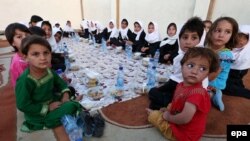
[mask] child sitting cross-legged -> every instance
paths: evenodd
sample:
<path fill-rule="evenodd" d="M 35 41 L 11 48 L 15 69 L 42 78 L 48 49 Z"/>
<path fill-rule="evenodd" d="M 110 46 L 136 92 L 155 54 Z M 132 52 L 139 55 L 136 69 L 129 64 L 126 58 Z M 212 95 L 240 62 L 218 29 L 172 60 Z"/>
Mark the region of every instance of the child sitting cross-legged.
<path fill-rule="evenodd" d="M 23 54 L 25 59 L 29 65 L 28 67 L 18 79 L 17 82 L 15 91 L 16 97 L 17 108 L 24 113 L 25 120 L 21 127 L 21 131 L 30 132 L 47 128 L 53 129 L 55 136 L 58 141 L 69 141 L 69 138 L 65 131 L 65 130 L 61 123 L 61 119 L 65 114 L 74 115 L 81 106 L 78 102 L 70 101 L 69 96 L 70 91 L 66 84 L 54 71 L 49 68 L 51 60 L 51 47 L 49 43 L 44 38 L 34 35 L 27 37 L 23 39 L 21 46 L 21 50 Z"/>
<path fill-rule="evenodd" d="M 196 141 L 200 139 L 202 135 L 205 130 L 206 121 L 208 113 L 210 110 L 211 105 L 210 101 L 210 97 L 206 89 L 202 87 L 202 82 L 210 73 L 215 72 L 219 69 L 219 60 L 217 55 L 211 50 L 207 48 L 190 48 L 186 53 L 181 61 L 181 69 L 183 77 L 183 82 L 179 83 L 176 88 L 171 104 L 168 105 L 168 108 L 162 108 L 159 110 L 155 110 L 147 109 L 149 115 L 147 120 L 157 128 L 158 128 L 163 135 L 168 139 L 173 140 L 184 141 Z"/>

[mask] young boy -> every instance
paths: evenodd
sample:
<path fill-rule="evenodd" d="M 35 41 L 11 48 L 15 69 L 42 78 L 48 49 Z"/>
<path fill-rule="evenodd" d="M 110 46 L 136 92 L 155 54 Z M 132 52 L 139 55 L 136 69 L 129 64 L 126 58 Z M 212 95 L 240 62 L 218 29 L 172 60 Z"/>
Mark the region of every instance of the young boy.
<path fill-rule="evenodd" d="M 204 27 L 204 26 L 201 19 L 197 17 L 192 17 L 194 18 L 189 19 L 183 26 L 179 34 L 179 38 L 180 46 L 178 53 L 180 54 L 174 58 L 173 68 L 174 72 L 173 73 L 170 77 L 170 80 L 162 86 L 157 88 L 152 88 L 149 92 L 149 98 L 151 102 L 149 107 L 152 109 L 159 109 L 162 107 L 166 106 L 171 102 L 173 95 L 175 89 L 177 84 L 183 81 L 183 77 L 182 77 L 180 61 L 184 55 L 187 50 L 194 47 L 199 43 L 203 33 Z"/>
<path fill-rule="evenodd" d="M 210 101 L 210 97 L 206 89 L 202 87 L 202 82 L 209 74 L 218 70 L 219 66 L 219 60 L 217 55 L 211 50 L 207 48 L 190 48 L 184 56 L 181 61 L 181 69 L 183 78 L 183 82 L 179 83 L 176 88 L 172 102 L 167 108 L 169 109 L 163 108 L 159 111 L 155 110 L 147 109 L 149 115 L 148 117 L 148 121 L 158 128 L 167 139 L 174 140 L 182 141 L 186 140 L 193 141 L 198 141 L 201 137 L 205 130 L 206 120 L 208 114 L 210 110 L 211 105 Z"/>

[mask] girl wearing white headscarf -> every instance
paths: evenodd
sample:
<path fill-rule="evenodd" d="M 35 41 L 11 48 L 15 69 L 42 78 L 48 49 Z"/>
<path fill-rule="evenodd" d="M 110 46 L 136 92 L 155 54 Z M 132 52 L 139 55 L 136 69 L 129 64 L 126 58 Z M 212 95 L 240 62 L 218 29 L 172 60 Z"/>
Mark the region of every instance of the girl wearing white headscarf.
<path fill-rule="evenodd" d="M 242 80 L 245 75 L 247 74 L 248 70 L 250 67 L 250 38 L 249 40 L 250 32 L 250 25 L 243 25 L 239 27 L 240 31 L 238 34 L 238 42 L 235 48 L 232 49 L 232 52 L 235 60 L 231 66 L 231 67 L 227 81 L 226 87 L 223 92 L 223 93 L 228 95 L 244 97 L 250 99 L 250 90 L 245 88 L 245 87 Z"/>
<path fill-rule="evenodd" d="M 119 30 L 119 34 L 118 38 L 112 38 L 114 39 L 110 41 L 116 46 L 122 46 L 123 48 L 124 49 L 125 49 L 126 41 L 133 40 L 134 36 L 132 32 L 128 27 L 128 23 L 127 19 L 123 19 L 121 22 L 121 28 Z"/>
<path fill-rule="evenodd" d="M 158 25 L 154 22 L 150 22 L 148 25 L 148 33 L 147 33 L 145 38 L 146 42 L 145 46 L 141 48 L 141 52 L 146 54 L 143 55 L 149 55 L 154 56 L 155 53 L 157 49 L 159 49 L 160 40 L 160 35 L 158 29 Z"/>
<path fill-rule="evenodd" d="M 167 28 L 167 37 L 165 39 L 161 41 L 160 46 L 160 56 L 159 61 L 160 63 L 164 63 L 173 64 L 173 58 L 177 56 L 178 54 L 178 43 L 177 38 L 178 40 L 178 35 L 176 34 L 177 30 L 177 27 L 175 23 L 170 23 Z"/>
<path fill-rule="evenodd" d="M 109 41 L 112 41 L 109 39 L 114 38 L 118 38 L 119 34 L 119 32 L 115 26 L 115 24 L 114 20 L 110 20 L 108 27 L 104 29 L 103 33 L 103 37 L 106 41 L 108 43 L 106 44 L 110 46 L 113 44 Z"/>

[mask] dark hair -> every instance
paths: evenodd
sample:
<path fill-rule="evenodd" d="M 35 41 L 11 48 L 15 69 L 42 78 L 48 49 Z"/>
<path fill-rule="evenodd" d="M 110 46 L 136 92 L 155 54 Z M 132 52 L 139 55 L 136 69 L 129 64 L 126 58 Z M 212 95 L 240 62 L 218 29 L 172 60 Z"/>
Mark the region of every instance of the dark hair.
<path fill-rule="evenodd" d="M 24 55 L 27 55 L 31 45 L 36 44 L 42 45 L 45 46 L 51 53 L 51 47 L 47 40 L 46 39 L 41 37 L 37 35 L 33 35 L 29 36 L 26 36 L 28 37 L 24 38 L 21 44 L 21 50 Z"/>
<path fill-rule="evenodd" d="M 125 24 L 128 25 L 128 23 L 127 19 L 122 19 L 121 23 L 123 22 L 127 23 Z"/>
<path fill-rule="evenodd" d="M 35 22 L 36 23 L 40 21 L 44 21 L 43 20 L 40 16 L 36 15 L 32 15 L 30 21 L 31 22 Z"/>
<path fill-rule="evenodd" d="M 43 21 L 41 25 L 42 28 L 45 24 L 46 25 L 49 26 L 52 32 L 52 27 L 50 22 L 48 21 Z"/>
<path fill-rule="evenodd" d="M 142 24 L 141 26 L 140 23 L 136 21 L 135 23 L 134 21 L 134 25 L 137 24 L 142 28 Z"/>
<path fill-rule="evenodd" d="M 153 25 L 154 27 L 154 23 L 153 22 L 149 22 L 148 26 Z"/>
<path fill-rule="evenodd" d="M 175 23 L 170 23 L 167 27 L 167 31 L 172 25 L 177 31 L 177 27 Z"/>
<path fill-rule="evenodd" d="M 184 33 L 184 32 L 188 31 L 193 32 L 197 32 L 198 36 L 199 36 L 199 40 L 200 40 L 203 34 L 204 28 L 204 26 L 201 19 L 198 17 L 193 17 L 191 18 L 185 23 L 181 29 L 179 34 L 179 38 L 181 38 L 181 37 Z"/>
<path fill-rule="evenodd" d="M 219 57 L 215 52 L 208 48 L 200 47 L 193 47 L 195 48 L 190 48 L 185 54 L 180 63 L 182 67 L 183 65 L 188 59 L 198 57 L 204 58 L 208 60 L 209 64 L 209 73 L 215 72 L 219 69 L 220 65 Z"/>
<path fill-rule="evenodd" d="M 205 23 L 209 23 L 212 24 L 212 21 L 210 20 L 204 20 L 203 23 L 205 27 Z"/>
<path fill-rule="evenodd" d="M 37 26 L 33 26 L 29 28 L 29 32 L 30 31 L 32 35 L 37 35 L 42 37 L 46 36 L 46 35 L 45 31 L 41 28 Z"/>
<path fill-rule="evenodd" d="M 210 45 L 212 42 L 211 37 L 212 39 L 212 34 L 215 30 L 217 27 L 219 22 L 224 21 L 225 21 L 229 22 L 232 26 L 232 35 L 229 40 L 226 44 L 225 47 L 229 49 L 232 49 L 237 43 L 237 34 L 239 29 L 238 24 L 236 20 L 230 17 L 221 17 L 217 19 L 216 19 L 212 25 L 211 26 L 211 27 L 206 36 L 206 38 L 208 46 L 210 46 Z"/>
<path fill-rule="evenodd" d="M 5 30 L 5 35 L 7 40 L 12 47 L 12 45 L 13 43 L 16 30 L 19 30 L 26 33 L 30 33 L 29 29 L 24 25 L 19 23 L 12 23 L 8 25 Z M 14 52 L 18 52 L 18 50 L 16 46 L 13 46 L 14 50 Z"/>

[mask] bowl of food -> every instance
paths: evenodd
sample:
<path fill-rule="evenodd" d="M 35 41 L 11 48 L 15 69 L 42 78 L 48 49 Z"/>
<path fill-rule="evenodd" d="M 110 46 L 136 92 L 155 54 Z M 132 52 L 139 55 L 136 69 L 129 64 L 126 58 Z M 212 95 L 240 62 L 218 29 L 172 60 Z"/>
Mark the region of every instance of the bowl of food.
<path fill-rule="evenodd" d="M 133 54 L 135 55 L 132 57 L 136 60 L 140 59 L 141 57 L 141 52 L 137 52 Z"/>
<path fill-rule="evenodd" d="M 117 48 L 116 46 L 116 53 L 121 53 L 122 51 L 122 46 L 118 46 Z"/>
<path fill-rule="evenodd" d="M 142 60 L 143 67 L 144 66 L 148 66 L 150 59 L 149 57 L 144 57 Z"/>
<path fill-rule="evenodd" d="M 92 100 L 100 100 L 103 96 L 104 98 L 103 90 L 102 90 L 97 87 L 92 88 L 88 89 L 87 94 Z"/>
<path fill-rule="evenodd" d="M 124 92 L 124 90 L 113 89 L 111 92 L 111 96 L 116 97 L 114 98 L 119 98 L 123 96 Z"/>
<path fill-rule="evenodd" d="M 134 92 L 137 94 L 142 95 L 146 95 L 148 93 L 148 89 L 146 85 L 146 83 L 141 85 L 136 85 L 134 88 Z"/>

